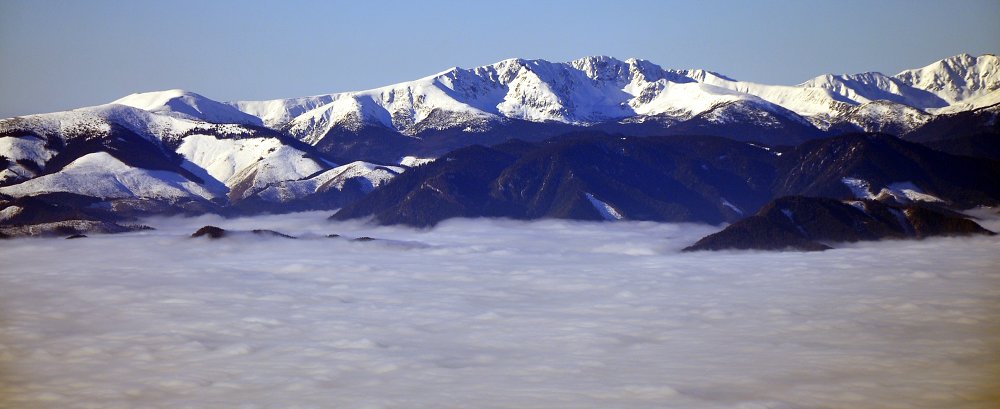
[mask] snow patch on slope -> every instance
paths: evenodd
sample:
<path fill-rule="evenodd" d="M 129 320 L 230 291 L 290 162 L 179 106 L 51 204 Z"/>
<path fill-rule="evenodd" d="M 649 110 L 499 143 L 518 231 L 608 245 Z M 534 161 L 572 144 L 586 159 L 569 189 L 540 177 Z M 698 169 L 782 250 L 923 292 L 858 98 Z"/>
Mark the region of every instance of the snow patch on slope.
<path fill-rule="evenodd" d="M 870 183 L 861 179 L 845 177 L 840 180 L 851 190 L 854 197 L 862 199 L 874 199 L 875 196 L 870 192 Z"/>
<path fill-rule="evenodd" d="M 861 199 L 883 200 L 891 198 L 901 203 L 905 203 L 917 201 L 943 203 L 946 201 L 933 195 L 928 194 L 911 182 L 907 181 L 899 182 L 894 182 L 883 188 L 876 194 L 872 192 L 871 184 L 867 181 L 861 179 L 844 177 L 842 181 L 852 192 L 855 197 Z"/>
<path fill-rule="evenodd" d="M 614 207 L 607 203 L 598 199 L 589 193 L 585 193 L 586 197 L 602 217 L 606 220 L 622 220 L 623 216 Z"/>
<path fill-rule="evenodd" d="M 890 184 L 879 193 L 881 194 L 889 194 L 901 202 L 916 201 L 944 203 L 945 201 L 933 195 L 928 194 L 911 182 L 907 181 Z"/>
<path fill-rule="evenodd" d="M 55 152 L 45 147 L 45 141 L 33 136 L 27 136 L 25 137 L 0 137 L 0 152 L 3 156 L 12 161 L 27 160 L 32 162 L 41 167 L 53 156 Z"/>
<path fill-rule="evenodd" d="M 15 217 L 19 214 L 25 209 L 19 206 L 9 206 L 0 210 L 0 221 L 4 221 Z"/>
<path fill-rule="evenodd" d="M 425 164 L 433 162 L 436 158 L 423 158 L 412 156 L 406 156 L 399 160 L 399 165 L 407 167 L 416 167 L 421 166 Z"/>
<path fill-rule="evenodd" d="M 7 168 L 0 171 L 0 183 L 12 182 L 30 178 L 35 176 L 35 170 L 18 163 L 18 161 L 26 161 L 35 164 L 39 169 L 44 168 L 46 162 L 52 158 L 56 152 L 45 147 L 45 141 L 33 136 L 15 137 L 0 137 L 0 155 L 8 160 Z"/>
<path fill-rule="evenodd" d="M 740 215 L 744 214 L 743 210 L 738 207 L 730 202 L 726 199 L 721 197 L 721 201 L 722 205 L 729 208 Z"/>

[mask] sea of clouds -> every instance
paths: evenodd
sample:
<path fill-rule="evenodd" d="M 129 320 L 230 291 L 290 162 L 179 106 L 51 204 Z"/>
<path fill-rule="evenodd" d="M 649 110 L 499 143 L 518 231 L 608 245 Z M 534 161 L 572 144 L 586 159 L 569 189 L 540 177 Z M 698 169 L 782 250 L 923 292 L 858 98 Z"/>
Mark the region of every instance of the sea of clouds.
<path fill-rule="evenodd" d="M 1000 363 L 1000 237 L 951 238 L 854 244 L 819 253 L 713 252 L 685 253 L 678 251 L 719 227 L 635 222 L 599 223 L 544 221 L 452 220 L 430 231 L 326 221 L 327 212 L 224 220 L 216 217 L 149 219 L 158 230 L 81 239 L 21 239 L 4 241 L 0 250 L 0 408 L 862 408 L 996 408 Z M 186 237 L 206 223 L 236 230 L 271 229 L 306 238 L 296 240 L 242 236 L 216 241 Z M 370 242 L 324 238 L 329 233 L 384 239 Z M 985 226 L 997 231 L 995 218 Z"/>

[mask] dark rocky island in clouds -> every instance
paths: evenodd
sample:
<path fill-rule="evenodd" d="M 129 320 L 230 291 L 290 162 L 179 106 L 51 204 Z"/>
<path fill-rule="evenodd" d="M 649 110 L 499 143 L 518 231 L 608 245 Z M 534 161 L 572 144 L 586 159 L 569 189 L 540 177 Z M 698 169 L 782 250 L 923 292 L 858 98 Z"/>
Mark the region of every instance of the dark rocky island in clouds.
<path fill-rule="evenodd" d="M 5 119 L 0 124 L 0 232 L 6 236 L 130 231 L 137 218 L 153 215 L 218 213 L 223 215 L 338 209 L 333 219 L 370 218 L 376 223 L 430 226 L 452 217 L 555 218 L 587 220 L 638 220 L 735 224 L 692 248 L 784 248 L 820 248 L 826 242 L 980 232 L 952 211 L 999 204 L 1000 198 L 1000 121 L 1000 63 L 995 55 L 962 55 L 896 74 L 823 75 L 796 86 L 777 86 L 738 81 L 710 71 L 665 69 L 645 60 L 590 57 L 566 63 L 513 59 L 473 69 L 455 68 L 421 79 L 370 90 L 282 100 L 219 102 L 182 90 L 134 94 L 105 105 Z M 818 217 L 788 225 L 775 215 L 783 201 L 797 204 L 798 214 Z M 868 226 L 852 234 L 830 234 L 842 223 Z M 872 215 L 905 214 L 909 225 Z M 774 237 L 775 243 L 760 244 L 760 237 Z M 858 211 L 879 223 L 859 220 Z"/>

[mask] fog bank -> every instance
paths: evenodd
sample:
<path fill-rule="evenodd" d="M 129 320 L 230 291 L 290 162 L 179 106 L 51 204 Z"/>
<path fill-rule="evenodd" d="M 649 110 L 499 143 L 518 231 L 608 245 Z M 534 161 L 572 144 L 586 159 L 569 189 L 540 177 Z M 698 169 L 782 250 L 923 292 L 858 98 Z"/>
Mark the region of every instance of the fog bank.
<path fill-rule="evenodd" d="M 0 252 L 0 407 L 105 408 L 165 407 L 322 408 L 841 408 L 846 407 L 993 408 L 1000 396 L 992 390 L 1000 379 L 1000 238 L 952 238 L 855 244 L 820 253 L 678 252 L 718 227 L 651 223 L 520 222 L 487 220 L 450 220 L 431 230 L 326 222 L 327 212 L 226 220 L 211 216 L 147 220 L 159 230 L 74 240 L 30 239 L 5 241 Z M 228 241 L 186 238 L 205 223 L 236 230 L 271 229 L 309 239 L 236 237 Z M 331 233 L 386 239 L 365 243 L 321 237 Z"/>

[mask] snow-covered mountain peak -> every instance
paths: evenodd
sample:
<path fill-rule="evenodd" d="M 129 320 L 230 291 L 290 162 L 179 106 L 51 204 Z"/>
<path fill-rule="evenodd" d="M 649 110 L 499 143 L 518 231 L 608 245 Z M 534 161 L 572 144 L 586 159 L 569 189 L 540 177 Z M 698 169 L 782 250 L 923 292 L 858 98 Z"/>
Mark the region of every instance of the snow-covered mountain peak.
<path fill-rule="evenodd" d="M 587 77 L 596 81 L 614 81 L 627 80 L 631 70 L 630 64 L 608 56 L 590 56 L 571 61 L 569 65 L 575 69 L 583 72 Z"/>
<path fill-rule="evenodd" d="M 933 93 L 946 101 L 949 105 L 980 97 L 1000 89 L 1000 58 L 991 54 L 986 54 L 976 57 L 966 54 L 960 54 L 933 63 L 921 68 L 904 71 L 893 77 L 913 87 Z"/>
<path fill-rule="evenodd" d="M 661 79 L 665 79 L 671 82 L 681 83 L 694 82 L 694 80 L 685 76 L 679 74 L 673 71 L 665 70 L 660 66 L 650 61 L 636 58 L 629 58 L 624 61 L 629 67 L 634 82 L 637 77 L 649 82 L 654 82 Z"/>
<path fill-rule="evenodd" d="M 972 68 L 971 67 L 979 64 L 979 57 L 973 56 L 967 53 L 963 53 L 943 59 L 938 62 L 940 63 L 960 70 Z M 992 55 L 985 55 L 983 57 L 989 57 Z"/>
<path fill-rule="evenodd" d="M 612 57 L 602 56 L 593 56 L 575 60 L 569 63 L 571 67 L 582 72 L 589 78 L 599 83 L 614 84 L 620 86 L 631 84 L 640 86 L 644 83 L 650 83 L 665 79 L 671 82 L 682 83 L 693 82 L 694 80 L 683 75 L 679 75 L 675 72 L 665 70 L 660 66 L 647 60 L 633 58 L 629 58 L 623 61 Z"/>
<path fill-rule="evenodd" d="M 152 112 L 180 118 L 216 123 L 235 123 L 260 126 L 264 124 L 260 118 L 243 112 L 232 106 L 209 99 L 199 94 L 178 89 L 131 94 L 111 103 L 129 106 Z"/>

